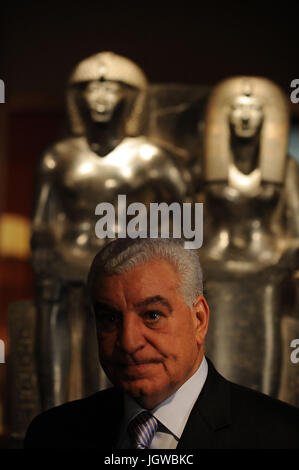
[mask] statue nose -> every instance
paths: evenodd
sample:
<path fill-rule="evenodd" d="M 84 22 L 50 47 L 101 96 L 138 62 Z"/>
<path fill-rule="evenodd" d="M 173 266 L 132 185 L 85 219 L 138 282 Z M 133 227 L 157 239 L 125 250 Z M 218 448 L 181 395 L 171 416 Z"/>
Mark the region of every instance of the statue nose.
<path fill-rule="evenodd" d="M 105 93 L 102 92 L 98 92 L 96 96 L 95 97 L 95 101 L 99 101 L 101 102 L 106 101 L 107 98 L 106 97 Z"/>

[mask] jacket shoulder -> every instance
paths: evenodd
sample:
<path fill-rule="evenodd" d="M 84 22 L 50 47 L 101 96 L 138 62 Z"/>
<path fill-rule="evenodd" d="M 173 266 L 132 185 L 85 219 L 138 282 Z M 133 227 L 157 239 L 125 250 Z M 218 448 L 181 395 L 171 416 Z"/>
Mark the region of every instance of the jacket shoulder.
<path fill-rule="evenodd" d="M 263 415 L 266 414 L 276 412 L 281 418 L 286 417 L 288 420 L 290 417 L 294 417 L 298 419 L 299 413 L 299 409 L 287 403 L 260 392 L 253 389 L 250 389 L 241 385 L 228 381 L 231 389 L 232 402 L 235 403 L 237 408 L 242 406 L 243 410 L 246 403 L 249 411 L 254 408 L 260 411 Z"/>
<path fill-rule="evenodd" d="M 299 409 L 295 407 L 257 391 L 229 381 L 217 372 L 211 361 L 207 357 L 209 368 L 208 376 L 202 394 L 202 399 L 199 398 L 197 407 L 201 415 L 213 431 L 213 438 L 210 444 L 213 448 L 250 449 L 299 449 Z"/>
<path fill-rule="evenodd" d="M 257 391 L 229 382 L 231 391 L 231 406 L 232 426 L 248 435 L 252 433 L 252 437 L 260 448 L 299 448 L 299 409 L 291 405 Z"/>
<path fill-rule="evenodd" d="M 76 442 L 84 442 L 94 431 L 99 426 L 99 422 L 106 419 L 109 414 L 119 408 L 122 401 L 121 392 L 114 388 L 112 388 L 98 392 L 88 397 L 78 400 L 66 403 L 48 410 L 35 417 L 29 426 L 26 433 L 24 444 L 24 448 L 33 448 L 74 447 Z"/>

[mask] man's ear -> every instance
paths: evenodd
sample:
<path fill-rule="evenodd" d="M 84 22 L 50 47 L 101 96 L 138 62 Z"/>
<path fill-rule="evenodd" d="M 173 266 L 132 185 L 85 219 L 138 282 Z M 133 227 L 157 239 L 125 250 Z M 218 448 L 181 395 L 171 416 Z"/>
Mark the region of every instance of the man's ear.
<path fill-rule="evenodd" d="M 193 318 L 195 319 L 196 329 L 196 336 L 198 344 L 203 344 L 208 330 L 209 318 L 209 307 L 205 298 L 202 294 L 196 300 L 192 306 Z"/>

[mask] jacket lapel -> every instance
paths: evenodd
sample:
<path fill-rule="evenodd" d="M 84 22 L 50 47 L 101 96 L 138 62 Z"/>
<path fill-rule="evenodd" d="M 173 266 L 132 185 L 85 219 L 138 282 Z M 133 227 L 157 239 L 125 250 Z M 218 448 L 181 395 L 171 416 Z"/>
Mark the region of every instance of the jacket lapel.
<path fill-rule="evenodd" d="M 217 431 L 225 427 L 229 426 L 231 420 L 230 415 L 230 388 L 229 384 L 216 370 L 210 360 L 207 359 L 208 363 L 208 375 L 204 386 L 191 412 L 180 440 L 177 448 L 206 449 L 213 448 L 216 438 Z"/>
<path fill-rule="evenodd" d="M 203 388 L 191 412 L 180 440 L 176 449 L 210 449 L 215 447 L 215 442 L 217 438 L 217 431 L 229 426 L 231 421 L 230 404 L 230 384 L 216 370 L 210 360 L 207 357 L 208 365 L 208 375 Z M 99 392 L 97 401 L 98 405 L 93 411 L 93 416 L 92 420 L 95 426 L 89 426 L 91 442 L 91 447 L 107 449 L 115 449 L 119 435 L 119 431 L 124 412 L 123 405 L 123 392 L 115 388 L 103 392 Z"/>
<path fill-rule="evenodd" d="M 95 394 L 95 406 L 89 407 L 93 414 L 89 416 L 88 423 L 88 430 L 87 435 L 88 447 L 93 448 L 111 449 L 116 448 L 117 441 L 120 427 L 123 416 L 123 392 L 115 388 L 112 388 Z"/>

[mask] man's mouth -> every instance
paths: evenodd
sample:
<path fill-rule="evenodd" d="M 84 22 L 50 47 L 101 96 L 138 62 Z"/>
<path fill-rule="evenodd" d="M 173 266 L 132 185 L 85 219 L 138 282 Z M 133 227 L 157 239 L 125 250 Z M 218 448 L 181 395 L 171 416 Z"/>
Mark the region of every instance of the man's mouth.
<path fill-rule="evenodd" d="M 150 370 L 162 361 L 147 361 L 145 362 L 141 362 L 133 364 L 129 364 L 121 365 L 120 367 L 120 371 L 123 376 L 130 379 L 136 379 L 145 377 L 152 371 Z"/>
<path fill-rule="evenodd" d="M 162 362 L 161 359 L 147 359 L 149 360 L 129 361 L 121 361 L 117 362 L 117 365 L 121 367 L 130 367 L 146 365 L 159 363 Z"/>
<path fill-rule="evenodd" d="M 123 380 L 135 380 L 144 378 L 156 372 L 156 367 L 158 364 L 162 364 L 163 360 L 162 358 L 152 358 L 140 360 L 134 360 L 130 358 L 126 360 L 120 358 L 119 360 L 117 359 L 106 361 L 108 362 L 104 361 L 105 366 L 104 369 L 107 369 L 108 375 L 109 377 L 109 372 L 117 376 Z"/>
<path fill-rule="evenodd" d="M 115 362 L 114 365 L 115 366 L 119 369 L 127 374 L 133 374 L 138 373 L 136 374 L 141 374 L 146 371 L 153 366 L 161 363 L 163 361 L 160 359 L 156 359 L 152 358 L 154 359 L 150 359 L 134 361 L 133 360 L 123 361 L 123 360 Z"/>

